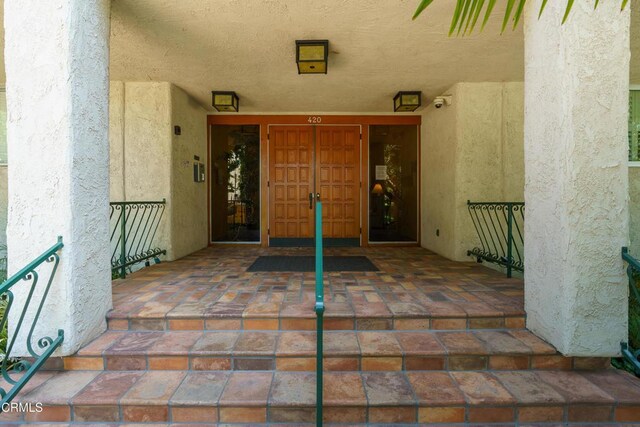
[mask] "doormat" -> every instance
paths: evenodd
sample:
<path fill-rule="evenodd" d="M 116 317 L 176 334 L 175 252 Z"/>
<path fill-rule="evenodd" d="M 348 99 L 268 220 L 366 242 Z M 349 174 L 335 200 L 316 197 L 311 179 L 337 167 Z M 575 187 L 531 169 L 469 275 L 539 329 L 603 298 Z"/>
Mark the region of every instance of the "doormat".
<path fill-rule="evenodd" d="M 256 260 L 247 270 L 247 272 L 311 272 L 315 271 L 315 256 L 260 256 Z M 324 272 L 349 272 L 380 271 L 366 256 L 327 256 L 323 258 Z"/>

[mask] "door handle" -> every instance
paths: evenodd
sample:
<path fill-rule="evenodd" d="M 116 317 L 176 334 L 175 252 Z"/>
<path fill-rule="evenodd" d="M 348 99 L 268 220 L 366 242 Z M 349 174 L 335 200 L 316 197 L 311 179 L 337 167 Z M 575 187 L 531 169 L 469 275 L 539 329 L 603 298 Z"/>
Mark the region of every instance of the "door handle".
<path fill-rule="evenodd" d="M 309 208 L 310 210 L 313 209 L 313 200 L 314 196 L 313 193 L 309 193 Z"/>
<path fill-rule="evenodd" d="M 319 203 L 320 199 L 320 193 L 316 193 L 316 199 Z"/>

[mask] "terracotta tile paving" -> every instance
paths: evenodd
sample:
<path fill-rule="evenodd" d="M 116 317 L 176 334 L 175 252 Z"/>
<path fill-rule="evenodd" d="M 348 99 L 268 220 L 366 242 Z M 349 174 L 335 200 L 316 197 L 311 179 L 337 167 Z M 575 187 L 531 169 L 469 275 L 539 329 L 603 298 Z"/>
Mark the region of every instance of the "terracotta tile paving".
<path fill-rule="evenodd" d="M 527 330 L 509 331 L 466 330 L 462 331 L 324 331 L 324 349 L 326 370 L 364 370 L 383 371 L 406 370 L 496 370 L 531 369 L 596 370 L 605 369 L 609 363 L 606 358 L 574 358 L 561 356 L 553 348 Z M 311 331 L 185 331 L 106 333 L 109 337 L 117 337 L 115 342 L 99 337 L 76 355 L 63 359 L 66 370 L 183 370 L 187 369 L 202 370 L 232 369 L 237 370 L 260 370 L 311 371 L 315 369 L 316 332 Z"/>
<path fill-rule="evenodd" d="M 633 426 L 640 421 L 640 380 L 626 373 L 609 368 L 607 358 L 568 358 L 524 328 L 522 283 L 473 263 L 453 263 L 420 248 L 377 248 L 369 249 L 331 249 L 330 253 L 367 255 L 381 270 L 374 273 L 331 273 L 326 275 L 324 424 L 344 427 L 404 425 L 549 427 L 554 426 Z M 0 424 L 135 426 L 253 426 L 265 424 L 282 427 L 315 426 L 316 372 L 313 273 L 248 273 L 244 271 L 258 255 L 292 253 L 293 249 L 211 248 L 173 263 L 164 263 L 138 272 L 114 284 L 114 308 L 109 321 L 111 329 L 74 355 L 54 362 L 68 371 L 38 373 L 17 400 L 42 402 L 45 410 L 36 414 L 0 414 Z"/>
<path fill-rule="evenodd" d="M 459 372 L 364 372 L 326 373 L 325 378 L 325 408 L 334 420 L 359 418 L 385 420 L 372 422 L 396 423 L 437 422 L 452 423 L 475 419 L 472 423 L 511 422 L 503 420 L 517 416 L 522 422 L 539 423 L 587 422 L 583 418 L 595 417 L 609 423 L 631 421 L 638 422 L 637 402 L 640 395 L 640 381 L 627 374 L 613 369 L 596 373 L 562 372 L 559 386 L 552 374 L 513 371 L 497 373 Z M 45 411 L 39 421 L 52 422 L 67 414 L 73 414 L 75 422 L 152 422 L 169 416 L 196 423 L 221 421 L 234 423 L 248 415 L 262 421 L 282 422 L 298 418 L 294 423 L 307 422 L 315 403 L 315 374 L 290 372 L 215 372 L 195 373 L 171 372 L 155 372 L 102 373 L 83 386 L 65 387 L 69 382 L 69 374 L 56 374 L 30 393 L 49 407 L 58 408 L 57 412 Z"/>
<path fill-rule="evenodd" d="M 190 406 L 213 405 L 218 404 L 221 394 L 227 383 L 230 376 L 228 372 L 199 372 L 197 373 L 189 373 L 184 379 L 171 398 L 170 403 L 173 406 Z"/>
<path fill-rule="evenodd" d="M 211 247 L 172 263 L 162 263 L 142 270 L 114 283 L 114 309 L 109 315 L 111 329 L 200 329 L 208 327 L 208 320 L 238 319 L 239 323 L 230 325 L 230 329 L 237 329 L 238 324 L 247 329 L 311 329 L 314 324 L 303 319 L 313 319 L 314 273 L 292 273 L 288 272 L 248 273 L 247 269 L 259 255 L 312 254 L 311 248 L 259 248 Z M 508 279 L 502 274 L 475 263 L 454 263 L 421 248 L 327 248 L 325 254 L 366 255 L 381 271 L 375 272 L 325 273 L 326 318 L 358 318 L 359 329 L 391 329 L 411 320 L 425 318 L 468 319 L 456 325 L 463 329 L 470 327 L 489 327 L 505 323 L 505 315 L 512 324 L 524 316 L 522 280 Z M 345 323 L 342 329 L 351 329 L 354 323 Z M 199 322 L 180 323 L 179 318 Z M 124 325 L 120 319 L 130 319 Z"/>

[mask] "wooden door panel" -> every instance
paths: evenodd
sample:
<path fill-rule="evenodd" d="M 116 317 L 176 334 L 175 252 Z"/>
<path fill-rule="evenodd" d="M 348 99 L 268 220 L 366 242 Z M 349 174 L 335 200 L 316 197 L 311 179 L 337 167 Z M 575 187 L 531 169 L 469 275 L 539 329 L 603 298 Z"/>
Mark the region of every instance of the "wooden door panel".
<path fill-rule="evenodd" d="M 316 129 L 316 187 L 321 195 L 323 203 L 323 237 L 328 238 L 358 238 L 360 234 L 359 215 L 360 209 L 359 184 L 360 156 L 360 135 L 358 127 L 344 126 L 321 126 Z"/>
<path fill-rule="evenodd" d="M 269 172 L 270 180 L 269 203 L 269 225 L 271 237 L 280 238 L 310 238 L 313 234 L 313 219 L 308 206 L 308 194 L 312 191 L 313 151 L 313 128 L 302 126 L 275 126 L 270 129 L 270 149 Z"/>

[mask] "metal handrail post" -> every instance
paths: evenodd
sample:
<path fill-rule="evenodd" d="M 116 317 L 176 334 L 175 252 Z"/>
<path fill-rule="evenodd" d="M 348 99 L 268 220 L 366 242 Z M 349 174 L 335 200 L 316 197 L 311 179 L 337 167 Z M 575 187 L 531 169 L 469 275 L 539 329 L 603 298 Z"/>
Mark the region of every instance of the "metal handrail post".
<path fill-rule="evenodd" d="M 316 358 L 317 380 L 316 415 L 316 426 L 321 427 L 323 419 L 322 409 L 323 401 L 323 314 L 325 309 L 324 304 L 323 273 L 323 260 L 322 221 L 322 204 L 318 198 L 316 204 L 315 239 L 315 263 L 316 295 L 315 310 L 317 317 L 317 353 Z"/>
<path fill-rule="evenodd" d="M 121 230 L 121 247 L 120 262 L 121 266 L 120 279 L 124 279 L 126 275 L 126 207 L 124 206 L 122 207 Z"/>
<path fill-rule="evenodd" d="M 507 277 L 510 278 L 512 277 L 512 272 L 513 258 L 512 254 L 513 238 L 512 228 L 513 228 L 513 203 L 507 203 L 508 214 L 507 235 Z"/>

